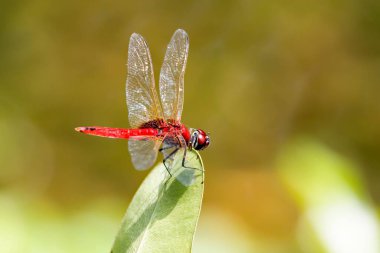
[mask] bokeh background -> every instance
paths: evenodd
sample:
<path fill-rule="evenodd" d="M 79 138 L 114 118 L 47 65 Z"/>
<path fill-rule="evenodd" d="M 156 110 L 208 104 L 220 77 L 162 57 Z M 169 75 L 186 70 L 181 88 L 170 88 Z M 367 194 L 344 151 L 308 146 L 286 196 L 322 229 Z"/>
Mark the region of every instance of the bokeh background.
<path fill-rule="evenodd" d="M 157 77 L 169 39 L 177 28 L 184 28 L 190 36 L 190 51 L 185 81 L 185 104 L 182 121 L 192 127 L 205 129 L 211 133 L 212 145 L 202 153 L 206 171 L 204 203 L 194 244 L 194 252 L 243 253 L 254 252 L 273 253 L 322 252 L 341 253 L 352 252 L 379 253 L 380 157 L 380 2 L 373 0 L 351 1 L 334 0 L 302 1 L 130 1 L 86 1 L 21 0 L 0 2 L 0 253 L 35 252 L 108 252 L 128 204 L 146 174 L 133 170 L 125 141 L 104 139 L 86 136 L 74 132 L 74 127 L 88 125 L 128 127 L 125 97 L 126 62 L 129 37 L 134 31 L 142 34 L 149 43 Z"/>

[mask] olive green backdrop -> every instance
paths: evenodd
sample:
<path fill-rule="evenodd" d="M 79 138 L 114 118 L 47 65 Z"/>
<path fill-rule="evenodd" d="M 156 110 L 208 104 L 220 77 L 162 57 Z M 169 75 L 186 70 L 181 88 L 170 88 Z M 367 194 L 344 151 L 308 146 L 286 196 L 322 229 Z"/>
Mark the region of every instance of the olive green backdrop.
<path fill-rule="evenodd" d="M 194 252 L 356 252 L 350 250 L 367 245 L 367 252 L 377 252 L 379 234 L 377 213 L 380 200 L 380 101 L 380 4 L 376 1 L 233 1 L 34 1 L 3 1 L 0 5 L 0 252 L 108 252 L 123 214 L 131 198 L 147 173 L 135 171 L 132 166 L 125 141 L 89 137 L 74 132 L 74 127 L 89 125 L 128 127 L 125 93 L 126 66 L 129 37 L 133 32 L 141 33 L 149 44 L 157 81 L 167 43 L 177 27 L 186 30 L 190 38 L 190 51 L 185 80 L 185 102 L 182 121 L 189 126 L 209 131 L 212 143 L 202 154 L 206 170 L 204 205 L 194 245 Z"/>

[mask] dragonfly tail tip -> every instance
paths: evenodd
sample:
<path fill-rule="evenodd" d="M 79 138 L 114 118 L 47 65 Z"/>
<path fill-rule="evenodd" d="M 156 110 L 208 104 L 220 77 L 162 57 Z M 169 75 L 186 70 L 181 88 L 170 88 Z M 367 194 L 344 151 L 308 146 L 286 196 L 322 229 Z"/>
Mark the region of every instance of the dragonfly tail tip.
<path fill-rule="evenodd" d="M 76 126 L 75 131 L 79 132 L 83 132 L 85 129 L 85 127 L 77 127 Z"/>

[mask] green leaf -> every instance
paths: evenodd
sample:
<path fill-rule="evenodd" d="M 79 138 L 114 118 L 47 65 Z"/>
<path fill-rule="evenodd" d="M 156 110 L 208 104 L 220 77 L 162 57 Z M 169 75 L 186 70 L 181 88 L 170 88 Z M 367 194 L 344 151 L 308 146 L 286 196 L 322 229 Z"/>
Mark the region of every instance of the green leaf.
<path fill-rule="evenodd" d="M 169 178 L 169 175 L 162 163 L 156 166 L 147 177 L 142 184 L 135 195 L 125 215 L 120 229 L 116 237 L 111 253 L 145 253 L 165 252 L 186 253 L 191 252 L 192 243 L 200 211 L 204 187 L 204 172 L 197 170 L 184 168 L 181 166 L 182 156 L 177 154 L 174 161 L 174 165 L 172 171 L 173 177 Z M 203 170 L 203 164 L 199 155 L 196 151 L 188 151 L 186 158 L 186 166 Z M 175 178 L 190 178 L 195 180 L 187 187 L 182 182 L 187 180 L 179 181 Z"/>

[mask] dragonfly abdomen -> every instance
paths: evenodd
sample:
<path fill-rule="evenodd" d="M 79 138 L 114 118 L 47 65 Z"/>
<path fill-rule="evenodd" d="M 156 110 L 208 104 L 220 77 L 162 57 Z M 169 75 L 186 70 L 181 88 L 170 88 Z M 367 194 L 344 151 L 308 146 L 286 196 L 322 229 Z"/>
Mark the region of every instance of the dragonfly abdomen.
<path fill-rule="evenodd" d="M 79 127 L 74 130 L 80 131 L 79 132 L 91 135 L 110 138 L 117 138 L 128 139 L 132 137 L 137 137 L 141 138 L 152 136 L 157 136 L 158 134 L 158 130 L 153 128 L 135 129 L 112 128 L 107 127 Z"/>

